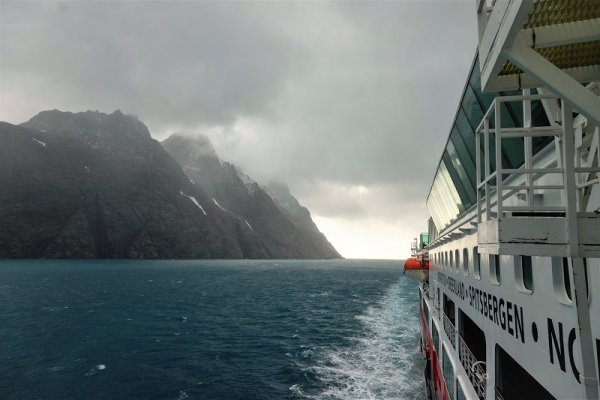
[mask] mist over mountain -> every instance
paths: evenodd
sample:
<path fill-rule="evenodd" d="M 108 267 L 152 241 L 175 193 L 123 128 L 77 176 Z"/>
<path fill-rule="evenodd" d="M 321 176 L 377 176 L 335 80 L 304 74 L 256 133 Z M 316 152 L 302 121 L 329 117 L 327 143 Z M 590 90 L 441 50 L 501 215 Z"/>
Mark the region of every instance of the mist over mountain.
<path fill-rule="evenodd" d="M 276 196 L 239 170 L 235 165 L 225 162 L 221 162 L 208 138 L 202 135 L 189 136 L 174 134 L 162 142 L 163 147 L 179 162 L 190 181 L 201 187 L 212 197 L 212 201 L 224 212 L 230 213 L 248 226 L 254 234 L 261 238 L 264 246 L 273 254 L 298 254 L 292 258 L 339 258 L 340 256 L 313 222 L 307 209 L 301 206 L 286 187 L 282 192 L 287 191 L 287 195 Z"/>
<path fill-rule="evenodd" d="M 97 112 L 70 113 L 55 110 L 42 112 L 19 126 L 0 121 L 0 258 L 336 258 L 340 256 L 322 234 L 308 229 L 281 209 L 258 184 L 245 182 L 235 166 L 220 161 L 209 141 L 171 137 L 164 142 L 165 148 L 151 137 L 147 127 L 135 117 L 116 111 L 110 115 Z"/>

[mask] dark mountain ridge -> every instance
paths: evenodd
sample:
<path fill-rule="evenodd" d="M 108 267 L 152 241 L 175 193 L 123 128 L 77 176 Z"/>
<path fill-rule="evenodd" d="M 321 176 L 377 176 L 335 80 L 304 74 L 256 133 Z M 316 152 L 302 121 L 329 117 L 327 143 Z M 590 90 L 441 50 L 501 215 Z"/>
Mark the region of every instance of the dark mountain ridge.
<path fill-rule="evenodd" d="M 310 217 L 310 213 L 304 208 L 306 214 L 301 218 L 297 219 L 285 210 L 285 207 L 269 194 L 264 188 L 240 171 L 235 165 L 220 161 L 209 140 L 205 136 L 197 135 L 193 137 L 175 134 L 162 142 L 163 147 L 177 160 L 190 180 L 203 188 L 212 199 L 222 210 L 231 214 L 247 225 L 253 232 L 263 240 L 265 246 L 276 253 L 290 251 L 300 255 L 314 252 L 324 258 L 340 258 L 339 254 L 318 229 Z M 288 190 L 288 196 L 301 208 L 296 199 L 292 197 Z"/>
<path fill-rule="evenodd" d="M 286 248 L 278 243 L 272 246 L 267 239 L 258 235 L 238 216 L 226 212 L 201 185 L 193 183 L 178 164 L 150 134 L 146 126 L 136 118 L 117 111 L 109 115 L 97 112 L 70 113 L 55 110 L 42 112 L 20 126 L 0 121 L 0 246 L 0 258 L 332 258 L 336 255 L 309 248 Z"/>

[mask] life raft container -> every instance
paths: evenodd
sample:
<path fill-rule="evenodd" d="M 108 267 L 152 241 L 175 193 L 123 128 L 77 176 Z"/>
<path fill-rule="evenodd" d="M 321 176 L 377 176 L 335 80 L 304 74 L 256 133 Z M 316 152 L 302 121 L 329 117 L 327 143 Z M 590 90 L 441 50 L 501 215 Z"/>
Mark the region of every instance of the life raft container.
<path fill-rule="evenodd" d="M 415 279 L 419 281 L 428 281 L 429 263 L 427 259 L 422 260 L 417 258 L 412 257 L 407 259 L 404 264 L 404 274 L 411 278 Z"/>

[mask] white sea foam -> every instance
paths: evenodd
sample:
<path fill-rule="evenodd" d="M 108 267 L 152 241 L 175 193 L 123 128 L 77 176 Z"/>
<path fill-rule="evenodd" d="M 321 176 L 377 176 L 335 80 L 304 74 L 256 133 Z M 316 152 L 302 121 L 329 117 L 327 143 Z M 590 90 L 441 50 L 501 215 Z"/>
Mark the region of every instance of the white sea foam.
<path fill-rule="evenodd" d="M 106 365 L 102 364 L 98 364 L 88 372 L 84 375 L 87 376 L 91 376 L 95 375 L 98 371 L 104 370 L 106 369 Z"/>
<path fill-rule="evenodd" d="M 183 400 L 189 398 L 188 394 L 184 391 L 180 391 L 179 394 L 178 400 Z"/>
<path fill-rule="evenodd" d="M 300 397 L 304 397 L 304 393 L 302 392 L 301 387 L 299 384 L 293 384 L 289 389 L 294 395 Z"/>
<path fill-rule="evenodd" d="M 391 398 L 404 400 L 425 398 L 425 389 L 418 345 L 419 335 L 419 319 L 413 308 L 409 309 L 410 302 L 414 302 L 414 289 L 407 293 L 408 283 L 402 280 L 390 288 L 376 305 L 367 309 L 365 313 L 356 317 L 364 328 L 362 333 L 358 336 L 351 338 L 352 346 L 333 349 L 320 357 L 315 368 L 315 372 L 326 388 L 318 397 L 332 399 L 370 399 Z"/>

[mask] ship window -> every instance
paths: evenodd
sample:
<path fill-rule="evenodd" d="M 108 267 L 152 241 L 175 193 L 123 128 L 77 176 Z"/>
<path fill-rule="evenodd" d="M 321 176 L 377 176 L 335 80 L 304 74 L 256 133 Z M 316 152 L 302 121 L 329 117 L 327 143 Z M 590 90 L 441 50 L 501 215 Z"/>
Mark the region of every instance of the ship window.
<path fill-rule="evenodd" d="M 567 258 L 556 257 L 552 257 L 551 261 L 552 265 L 552 274 L 554 290 L 558 300 L 562 303 L 568 305 L 572 304 L 571 297 L 571 276 L 569 263 Z"/>
<path fill-rule="evenodd" d="M 485 92 L 485 93 L 481 91 L 480 71 L 479 62 L 477 61 L 470 78 L 470 82 L 469 83 L 482 107 L 484 112 L 485 112 L 492 102 L 497 95 L 497 93 L 493 92 Z"/>
<path fill-rule="evenodd" d="M 517 285 L 518 290 L 525 293 L 531 294 L 533 291 L 533 279 L 532 260 L 531 256 L 515 256 L 515 277 Z"/>
<path fill-rule="evenodd" d="M 468 251 L 465 247 L 463 250 L 462 263 L 463 261 L 463 272 L 465 276 L 468 276 L 469 265 L 468 264 L 469 259 L 468 255 Z"/>
<path fill-rule="evenodd" d="M 446 383 L 447 388 L 450 395 L 450 398 L 454 399 L 454 370 L 452 365 L 446 348 L 444 348 L 443 355 L 443 363 L 442 367 L 444 379 Z"/>
<path fill-rule="evenodd" d="M 432 338 L 434 349 L 436 352 L 437 353 L 438 352 L 439 340 L 439 334 L 435 323 L 433 323 L 431 324 L 432 328 Z"/>
<path fill-rule="evenodd" d="M 475 144 L 474 137 L 467 143 L 461 135 L 457 128 L 454 126 L 450 135 L 450 140 L 452 141 L 454 148 L 460 159 L 471 185 L 472 190 L 475 191 L 475 184 L 476 180 L 475 171 Z"/>
<path fill-rule="evenodd" d="M 477 128 L 483 117 L 486 110 L 482 110 L 481 106 L 476 96 L 475 92 L 471 86 L 467 85 L 464 95 L 462 103 L 462 108 L 473 130 Z"/>
<path fill-rule="evenodd" d="M 495 398 L 501 398 L 505 400 L 525 399 L 548 400 L 556 400 L 553 396 L 514 359 L 499 346 L 495 345 L 495 355 L 496 365 L 495 372 L 496 392 L 500 395 Z"/>
<path fill-rule="evenodd" d="M 489 270 L 492 283 L 495 284 L 499 285 L 501 283 L 500 268 L 500 262 L 499 255 L 491 254 L 488 257 L 489 266 Z"/>
<path fill-rule="evenodd" d="M 475 204 L 476 199 L 475 186 L 474 182 L 470 179 L 465 167 L 465 162 L 458 152 L 457 148 L 454 143 L 455 139 L 462 141 L 462 139 L 458 138 L 453 138 L 451 135 L 446 148 L 449 158 L 466 192 L 468 202 L 465 202 L 465 207 L 469 207 L 470 205 Z"/>
<path fill-rule="evenodd" d="M 475 192 L 467 178 L 463 167 L 458 158 L 451 142 L 449 142 L 442 156 L 442 161 L 446 168 L 446 170 L 459 197 L 459 202 L 457 205 L 462 208 L 461 212 L 468 208 L 475 203 Z M 449 153 L 450 147 L 452 147 L 453 153 Z"/>
<path fill-rule="evenodd" d="M 565 292 L 570 301 L 571 299 L 572 301 L 571 283 L 568 258 L 564 257 L 562 259 L 562 265 L 563 277 Z"/>
<path fill-rule="evenodd" d="M 473 249 L 473 251 L 472 255 L 473 261 L 474 275 L 476 279 L 480 279 L 481 278 L 480 265 L 480 256 L 478 252 L 478 248 L 476 245 Z"/>
<path fill-rule="evenodd" d="M 454 253 L 455 253 L 455 265 L 454 263 L 455 271 L 458 272 L 459 270 L 460 261 L 459 256 L 459 251 L 457 248 Z"/>
<path fill-rule="evenodd" d="M 523 280 L 524 287 L 528 290 L 533 291 L 533 279 L 532 260 L 531 256 L 522 256 L 521 259 L 522 268 Z"/>
<path fill-rule="evenodd" d="M 450 270 L 451 270 L 454 264 L 453 253 L 451 250 L 449 253 L 449 262 L 448 266 Z"/>
<path fill-rule="evenodd" d="M 591 295 L 590 289 L 589 288 L 588 271 L 588 267 L 587 258 L 583 258 L 584 273 L 585 275 L 586 292 L 588 293 L 588 300 L 590 299 Z"/>

